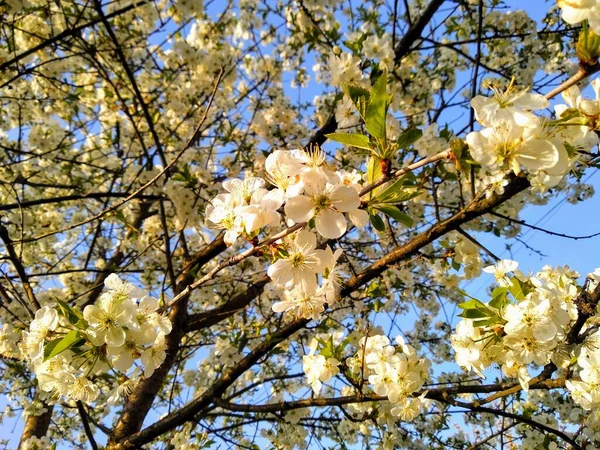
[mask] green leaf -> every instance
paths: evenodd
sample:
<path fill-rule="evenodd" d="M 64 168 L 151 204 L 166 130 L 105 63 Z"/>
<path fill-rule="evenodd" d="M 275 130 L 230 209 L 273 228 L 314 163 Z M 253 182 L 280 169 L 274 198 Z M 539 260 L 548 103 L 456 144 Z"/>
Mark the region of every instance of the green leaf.
<path fill-rule="evenodd" d="M 329 139 L 347 145 L 360 148 L 362 149 L 371 150 L 370 142 L 368 137 L 364 135 L 355 133 L 333 133 L 325 135 Z"/>
<path fill-rule="evenodd" d="M 600 36 L 597 35 L 590 29 L 585 22 L 582 30 L 580 33 L 578 41 L 576 45 L 576 53 L 581 63 L 592 65 L 596 63 L 600 55 Z"/>
<path fill-rule="evenodd" d="M 44 349 L 44 360 L 50 359 L 55 356 L 72 347 L 82 339 L 78 330 L 72 330 L 63 337 L 56 339 L 47 344 Z"/>
<path fill-rule="evenodd" d="M 492 299 L 489 303 L 489 306 L 494 308 L 500 311 L 508 302 L 507 295 L 509 291 L 508 287 L 496 287 L 492 292 Z"/>
<path fill-rule="evenodd" d="M 495 311 L 491 310 L 487 305 L 478 300 L 471 297 L 471 299 L 458 305 L 464 311 L 457 316 L 472 319 L 476 319 L 487 318 L 491 317 L 496 316 Z"/>
<path fill-rule="evenodd" d="M 501 322 L 500 318 L 497 316 L 493 316 L 488 318 L 475 320 L 473 322 L 473 326 L 476 327 L 481 327 L 493 325 Z"/>
<path fill-rule="evenodd" d="M 187 181 L 185 177 L 180 173 L 175 173 L 171 178 L 172 180 L 181 182 L 185 182 Z"/>
<path fill-rule="evenodd" d="M 367 171 L 368 183 L 371 184 L 379 180 L 383 177 L 383 174 L 381 166 L 381 161 L 378 157 L 371 156 L 367 162 Z"/>
<path fill-rule="evenodd" d="M 399 136 L 397 140 L 397 144 L 400 149 L 407 149 L 411 145 L 421 138 L 423 134 L 422 130 L 415 128 L 411 128 L 406 130 Z"/>
<path fill-rule="evenodd" d="M 376 201 L 379 203 L 400 203 L 411 199 L 421 194 L 415 187 L 406 188 L 406 181 L 403 177 L 396 180 L 381 191 L 376 197 Z"/>
<path fill-rule="evenodd" d="M 385 224 L 383 220 L 378 214 L 370 214 L 370 221 L 374 228 L 377 230 L 381 232 L 385 231 Z"/>
<path fill-rule="evenodd" d="M 390 99 L 386 91 L 387 81 L 387 71 L 384 71 L 374 84 L 371 91 L 370 100 L 366 110 L 365 121 L 367 131 L 374 137 L 380 139 L 385 140 L 386 136 L 386 118 Z"/>
<path fill-rule="evenodd" d="M 510 292 L 517 301 L 523 300 L 530 291 L 525 283 L 520 280 L 516 277 L 511 277 L 511 284 L 508 288 Z"/>
<path fill-rule="evenodd" d="M 481 311 L 476 309 L 468 309 L 461 312 L 463 313 L 458 314 L 458 317 L 470 319 L 475 319 L 488 318 L 489 316 L 485 311 Z"/>
<path fill-rule="evenodd" d="M 350 85 L 343 86 L 343 90 L 346 94 L 350 98 L 363 120 L 365 120 L 367 108 L 370 100 L 370 92 L 367 90 L 361 87 Z"/>
<path fill-rule="evenodd" d="M 66 318 L 71 324 L 75 325 L 80 322 L 83 318 L 82 314 L 61 300 L 55 297 L 55 301 L 58 305 L 60 310 L 61 315 Z"/>
<path fill-rule="evenodd" d="M 373 206 L 374 208 L 382 212 L 393 219 L 403 224 L 408 227 L 412 227 L 414 224 L 414 222 L 410 216 L 401 211 L 396 206 L 390 205 L 386 205 L 378 204 Z"/>

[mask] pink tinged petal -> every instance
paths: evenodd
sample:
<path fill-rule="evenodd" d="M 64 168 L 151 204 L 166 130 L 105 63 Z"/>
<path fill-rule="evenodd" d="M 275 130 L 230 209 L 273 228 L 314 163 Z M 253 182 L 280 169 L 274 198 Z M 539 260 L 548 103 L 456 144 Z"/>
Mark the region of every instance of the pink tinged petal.
<path fill-rule="evenodd" d="M 335 239 L 341 237 L 346 232 L 347 226 L 347 221 L 341 213 L 329 209 L 325 209 L 316 217 L 315 223 L 317 231 L 324 237 L 328 239 Z"/>
<path fill-rule="evenodd" d="M 357 192 L 354 188 L 346 186 L 338 186 L 332 193 L 330 198 L 333 205 L 337 209 L 342 212 L 348 212 L 357 209 L 360 205 L 360 199 Z"/>
<path fill-rule="evenodd" d="M 550 141 L 538 139 L 534 139 L 526 142 L 521 146 L 515 156 L 516 160 L 521 164 L 529 171 L 534 173 L 540 170 L 553 167 L 559 161 L 559 154 L 557 149 Z"/>
<path fill-rule="evenodd" d="M 307 222 L 314 216 L 315 208 L 314 202 L 308 197 L 303 195 L 298 197 L 290 198 L 286 204 L 284 210 L 287 217 L 297 223 Z"/>

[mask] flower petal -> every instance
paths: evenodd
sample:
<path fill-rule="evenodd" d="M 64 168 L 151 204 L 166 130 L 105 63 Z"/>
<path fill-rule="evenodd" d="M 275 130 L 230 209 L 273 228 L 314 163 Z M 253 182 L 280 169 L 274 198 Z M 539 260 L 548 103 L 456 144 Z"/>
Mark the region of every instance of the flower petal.
<path fill-rule="evenodd" d="M 314 202 L 307 196 L 301 195 L 301 196 L 290 198 L 287 202 L 284 209 L 286 216 L 297 223 L 307 222 L 314 216 L 315 208 Z"/>
<path fill-rule="evenodd" d="M 330 209 L 326 209 L 320 212 L 316 218 L 315 223 L 317 231 L 324 237 L 328 239 L 335 239 L 341 237 L 346 232 L 347 226 L 347 222 L 342 213 Z"/>

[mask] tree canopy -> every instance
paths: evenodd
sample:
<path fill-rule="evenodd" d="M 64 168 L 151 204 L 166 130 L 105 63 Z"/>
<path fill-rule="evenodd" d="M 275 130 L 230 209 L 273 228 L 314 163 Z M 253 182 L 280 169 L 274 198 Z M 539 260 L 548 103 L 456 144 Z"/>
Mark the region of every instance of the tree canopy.
<path fill-rule="evenodd" d="M 600 0 L 560 0 L 543 4 L 545 18 L 536 21 L 511 0 L 102 0 L 81 1 L 9 0 L 0 3 L 0 384 L 7 407 L 1 417 L 3 430 L 16 421 L 21 437 L 2 436 L 1 448 L 42 449 L 338 449 L 585 449 L 600 448 L 600 268 L 583 275 L 566 266 L 528 268 L 498 256 L 481 242 L 482 233 L 490 233 L 510 244 L 529 228 L 552 233 L 521 219 L 524 208 L 562 198 L 577 204 L 594 194 L 585 179 L 599 168 L 600 92 Z M 493 274 L 495 283 L 475 299 L 463 287 L 484 273 Z M 565 239 L 595 238 L 554 232 Z"/>

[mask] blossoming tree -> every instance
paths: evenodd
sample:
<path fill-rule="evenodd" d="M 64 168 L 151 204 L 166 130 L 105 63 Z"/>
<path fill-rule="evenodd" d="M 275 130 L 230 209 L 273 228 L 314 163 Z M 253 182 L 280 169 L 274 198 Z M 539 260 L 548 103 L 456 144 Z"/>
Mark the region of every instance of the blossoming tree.
<path fill-rule="evenodd" d="M 510 2 L 495 0 L 261 0 L 158 0 L 76 1 L 10 0 L 0 4 L 0 371 L 5 404 L 1 430 L 20 429 L 20 439 L 1 432 L 4 448 L 36 449 L 365 448 L 585 448 L 600 448 L 600 269 L 583 276 L 566 266 L 529 268 L 498 258 L 479 241 L 483 231 L 511 241 L 528 225 L 518 216 L 528 204 L 543 204 L 559 196 L 581 202 L 593 192 L 581 177 L 598 169 L 600 118 L 600 0 L 558 0 L 538 23 Z M 483 298 L 471 298 L 460 285 L 484 272 L 494 274 L 495 282 Z"/>

